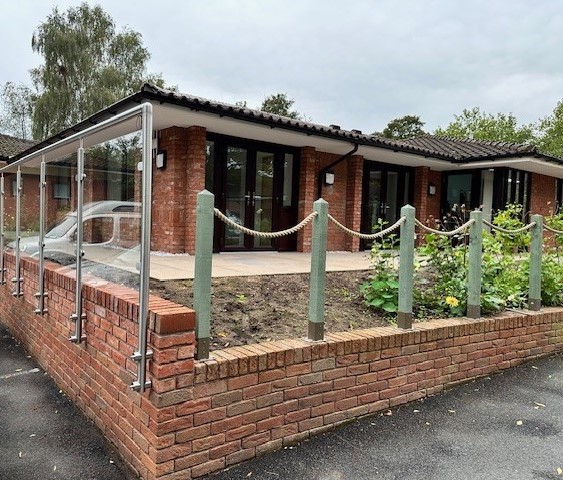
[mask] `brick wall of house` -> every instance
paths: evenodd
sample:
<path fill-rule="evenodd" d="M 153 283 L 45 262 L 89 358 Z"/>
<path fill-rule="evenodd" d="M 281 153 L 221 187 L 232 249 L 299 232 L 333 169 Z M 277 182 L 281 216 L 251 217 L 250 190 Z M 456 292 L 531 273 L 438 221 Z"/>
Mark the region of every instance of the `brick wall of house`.
<path fill-rule="evenodd" d="M 275 449 L 300 441 L 354 418 L 393 407 L 440 392 L 447 386 L 506 369 L 525 360 L 563 350 L 563 308 L 547 308 L 539 312 L 507 312 L 490 319 L 444 319 L 415 324 L 414 330 L 403 331 L 390 327 L 327 334 L 324 341 L 314 342 L 292 339 L 224 349 L 212 353 L 212 359 L 194 362 L 194 313 L 188 309 L 151 297 L 149 347 L 155 353 L 148 369 L 153 388 L 141 395 L 128 389 L 136 366 L 129 358 L 137 346 L 137 292 L 96 280 L 84 283 L 87 343 L 78 346 L 68 341 L 74 284 L 72 269 L 47 264 L 48 314 L 42 317 L 34 315 L 37 268 L 35 260 L 22 260 L 24 298 L 13 298 L 10 286 L 0 286 L 0 298 L 4 307 L 0 317 L 62 388 L 96 424 L 144 479 L 174 480 L 195 478 Z M 8 276 L 13 275 L 13 256 L 6 253 Z"/>
<path fill-rule="evenodd" d="M 413 205 L 416 209 L 416 217 L 425 223 L 428 215 L 428 187 L 430 172 L 429 167 L 416 167 L 414 173 L 414 188 Z"/>
<path fill-rule="evenodd" d="M 434 184 L 436 187 L 436 193 L 433 197 L 427 194 L 426 220 L 430 226 L 435 226 L 435 221 L 440 219 L 441 202 L 442 188 L 442 176 L 441 172 L 430 170 L 428 173 L 428 182 Z M 428 187 L 425 191 L 428 192 Z M 414 206 L 416 207 L 416 203 Z"/>
<path fill-rule="evenodd" d="M 187 163 L 186 168 L 188 169 L 187 184 L 185 195 L 185 236 L 186 240 L 185 247 L 185 252 L 191 254 L 195 254 L 195 233 L 196 219 L 197 193 L 205 189 L 206 138 L 206 129 L 202 127 L 192 126 L 187 129 L 187 139 L 188 143 L 187 154 Z"/>
<path fill-rule="evenodd" d="M 362 156 L 353 156 L 347 161 L 348 165 L 346 195 L 346 211 L 347 227 L 357 231 L 361 231 L 362 201 L 362 185 L 364 160 Z M 347 235 L 345 241 L 345 250 L 350 251 L 358 251 L 360 247 L 360 242 L 359 238 Z"/>
<path fill-rule="evenodd" d="M 313 147 L 302 147 L 300 154 L 300 175 L 299 186 L 298 209 L 298 220 L 305 218 L 311 212 L 313 203 L 317 198 L 317 184 L 318 162 L 316 151 Z M 311 244 L 312 226 L 309 224 L 298 232 L 297 243 L 297 251 L 304 252 L 311 252 Z"/>
<path fill-rule="evenodd" d="M 552 177 L 533 173 L 531 174 L 530 197 L 529 209 L 532 214 L 540 214 L 545 216 L 552 215 L 555 209 L 556 189 L 556 179 Z"/>
<path fill-rule="evenodd" d="M 186 199 L 188 163 L 188 130 L 180 127 L 172 127 L 159 132 L 158 144 L 159 150 L 167 151 L 166 169 L 153 169 L 152 200 L 152 228 L 151 249 L 158 251 L 163 251 L 171 253 L 185 253 L 186 216 L 187 210 Z"/>

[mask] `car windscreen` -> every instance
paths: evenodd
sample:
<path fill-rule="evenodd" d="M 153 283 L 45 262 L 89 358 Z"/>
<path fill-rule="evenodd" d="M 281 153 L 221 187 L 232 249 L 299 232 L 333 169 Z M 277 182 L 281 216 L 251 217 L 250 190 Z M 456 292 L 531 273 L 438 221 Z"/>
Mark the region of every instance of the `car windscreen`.
<path fill-rule="evenodd" d="M 48 232 L 45 234 L 45 238 L 62 238 L 76 223 L 76 216 L 67 216 L 62 222 L 54 227 Z"/>

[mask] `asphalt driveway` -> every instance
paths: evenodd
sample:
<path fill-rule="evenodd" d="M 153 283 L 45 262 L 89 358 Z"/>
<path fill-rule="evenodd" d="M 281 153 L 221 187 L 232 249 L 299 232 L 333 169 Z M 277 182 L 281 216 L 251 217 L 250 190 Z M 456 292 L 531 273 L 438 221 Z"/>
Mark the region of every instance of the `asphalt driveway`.
<path fill-rule="evenodd" d="M 4 327 L 0 326 L 0 479 L 13 480 L 84 480 L 120 480 L 136 478 L 121 462 L 118 456 L 105 440 L 97 429 L 57 387 L 52 380 L 23 350 Z"/>

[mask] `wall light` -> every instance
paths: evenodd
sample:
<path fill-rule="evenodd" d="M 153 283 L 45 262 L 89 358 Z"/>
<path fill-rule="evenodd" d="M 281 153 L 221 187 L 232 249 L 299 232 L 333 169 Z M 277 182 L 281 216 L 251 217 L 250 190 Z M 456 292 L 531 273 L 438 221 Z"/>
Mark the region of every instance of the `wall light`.
<path fill-rule="evenodd" d="M 335 175 L 333 171 L 331 170 L 329 170 L 325 172 L 325 177 L 324 182 L 325 180 L 325 185 L 333 185 L 335 180 Z"/>
<path fill-rule="evenodd" d="M 428 186 L 428 195 L 430 196 L 434 196 L 436 193 L 436 185 L 432 183 L 429 183 Z"/>

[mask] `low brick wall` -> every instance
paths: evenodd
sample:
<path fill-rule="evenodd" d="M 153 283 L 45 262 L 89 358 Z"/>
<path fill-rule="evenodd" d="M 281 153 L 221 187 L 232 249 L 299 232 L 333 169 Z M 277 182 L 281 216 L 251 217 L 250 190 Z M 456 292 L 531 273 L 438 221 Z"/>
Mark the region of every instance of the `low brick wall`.
<path fill-rule="evenodd" d="M 23 297 L 17 299 L 12 295 L 13 285 L 10 281 L 0 288 L 0 319 L 53 378 L 59 386 L 99 428 L 116 447 L 125 460 L 143 478 L 156 478 L 159 468 L 155 459 L 160 440 L 159 426 L 167 414 L 165 410 L 156 408 L 152 399 L 158 400 L 160 392 L 170 388 L 170 373 L 159 362 L 169 362 L 171 349 L 174 354 L 174 372 L 179 382 L 171 387 L 182 396 L 182 382 L 190 382 L 193 377 L 195 335 L 193 331 L 195 319 L 194 311 L 157 297 L 149 298 L 150 328 L 149 335 L 155 360 L 149 363 L 155 388 L 142 395 L 128 388 L 136 376 L 137 365 L 129 358 L 137 348 L 138 332 L 138 291 L 84 275 L 83 307 L 86 314 L 85 329 L 86 341 L 79 346 L 67 340 L 74 331 L 74 324 L 69 318 L 74 309 L 75 273 L 73 269 L 47 262 L 45 276 L 47 314 L 41 316 L 34 313 L 37 303 L 35 296 L 38 288 L 38 266 L 35 260 L 23 257 L 21 264 Z M 5 253 L 7 279 L 14 278 L 14 256 Z"/>
<path fill-rule="evenodd" d="M 33 260 L 23 259 L 24 299 L 13 298 L 10 286 L 0 287 L 1 318 L 66 392 L 96 423 L 131 465 L 146 479 L 176 480 L 194 478 L 309 437 L 352 419 L 434 394 L 453 384 L 506 369 L 525 360 L 563 350 L 563 308 L 550 308 L 537 312 L 507 312 L 493 318 L 471 320 L 463 318 L 432 321 L 416 324 L 412 331 L 400 331 L 393 327 L 377 328 L 327 335 L 325 341 L 286 340 L 226 349 L 212 353 L 211 360 L 194 362 L 194 315 L 191 310 L 151 297 L 149 346 L 155 353 L 148 371 L 154 387 L 142 395 L 129 389 L 136 366 L 128 358 L 136 346 L 137 292 L 91 278 L 84 286 L 87 343 L 79 346 L 68 341 L 74 289 L 73 270 L 51 264 L 47 265 L 48 315 L 34 315 L 37 266 Z M 8 255 L 8 279 L 13 273 L 13 257 Z"/>

